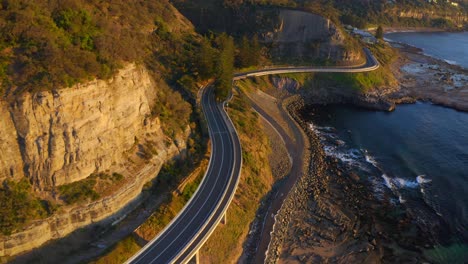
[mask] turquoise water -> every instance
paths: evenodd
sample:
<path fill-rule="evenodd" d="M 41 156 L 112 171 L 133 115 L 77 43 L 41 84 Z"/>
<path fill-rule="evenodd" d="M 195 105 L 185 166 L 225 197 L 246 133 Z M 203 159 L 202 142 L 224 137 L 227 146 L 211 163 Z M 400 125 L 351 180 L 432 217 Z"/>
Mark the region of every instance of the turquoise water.
<path fill-rule="evenodd" d="M 422 49 L 424 53 L 433 57 L 444 60 L 452 64 L 456 64 L 466 68 L 468 68 L 468 32 L 459 32 L 455 33 L 447 32 L 437 32 L 433 33 L 425 32 L 401 32 L 386 34 L 385 38 L 393 41 L 405 43 Z"/>

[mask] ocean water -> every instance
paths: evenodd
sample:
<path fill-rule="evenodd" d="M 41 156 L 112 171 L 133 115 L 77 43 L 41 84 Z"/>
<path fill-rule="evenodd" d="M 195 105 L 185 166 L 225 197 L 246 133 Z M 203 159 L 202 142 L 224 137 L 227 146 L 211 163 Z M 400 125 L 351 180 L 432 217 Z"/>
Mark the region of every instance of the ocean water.
<path fill-rule="evenodd" d="M 468 32 L 458 32 L 454 33 L 450 32 L 400 32 L 396 33 L 390 33 L 385 35 L 385 38 L 392 41 L 405 43 L 422 49 L 425 54 L 440 59 L 444 60 L 449 63 L 459 65 L 465 68 L 468 68 Z"/>
<path fill-rule="evenodd" d="M 374 191 L 375 199 L 384 199 L 386 193 L 390 192 L 393 196 L 392 203 L 399 203 L 416 214 L 419 220 L 435 226 L 439 226 L 444 230 L 440 241 L 442 249 L 453 248 L 462 250 L 460 258 L 448 262 L 448 258 L 439 256 L 445 250 L 435 251 L 443 263 L 465 263 L 459 260 L 468 259 L 468 114 L 451 109 L 426 103 L 418 103 L 411 105 L 399 105 L 394 112 L 382 112 L 370 111 L 342 105 L 314 106 L 306 110 L 308 114 L 309 128 L 318 133 L 324 146 L 326 154 L 339 159 L 351 169 L 357 169 L 368 174 L 368 182 Z M 455 254 L 449 254 L 451 258 Z"/>

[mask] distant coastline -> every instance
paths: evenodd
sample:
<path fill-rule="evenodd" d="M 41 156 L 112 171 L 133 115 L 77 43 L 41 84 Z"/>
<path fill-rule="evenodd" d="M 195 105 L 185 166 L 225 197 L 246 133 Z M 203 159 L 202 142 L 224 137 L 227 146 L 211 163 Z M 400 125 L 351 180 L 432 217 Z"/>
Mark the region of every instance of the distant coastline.
<path fill-rule="evenodd" d="M 441 28 L 421 27 L 384 27 L 384 30 L 385 34 L 397 33 L 406 32 L 458 32 L 458 30 L 449 30 Z M 464 30 L 459 30 L 462 31 Z"/>

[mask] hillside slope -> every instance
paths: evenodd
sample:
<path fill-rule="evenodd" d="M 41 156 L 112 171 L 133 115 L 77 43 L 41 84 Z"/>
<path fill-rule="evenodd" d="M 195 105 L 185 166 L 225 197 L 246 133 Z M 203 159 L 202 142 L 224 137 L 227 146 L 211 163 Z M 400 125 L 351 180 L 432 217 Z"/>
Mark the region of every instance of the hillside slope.
<path fill-rule="evenodd" d="M 182 77 L 195 76 L 194 60 L 199 41 L 192 25 L 166 0 L 124 2 L 118 1 L 31 1 L 7 0 L 0 3 L 0 72 L 1 89 L 0 98 L 0 260 L 5 256 L 12 256 L 39 246 L 49 240 L 64 237 L 77 229 L 91 224 L 108 225 L 128 212 L 141 198 L 144 185 L 155 178 L 164 163 L 173 159 L 187 159 L 195 163 L 198 147 L 202 142 L 199 137 L 198 118 L 187 101 L 194 92 L 192 82 L 177 82 Z"/>

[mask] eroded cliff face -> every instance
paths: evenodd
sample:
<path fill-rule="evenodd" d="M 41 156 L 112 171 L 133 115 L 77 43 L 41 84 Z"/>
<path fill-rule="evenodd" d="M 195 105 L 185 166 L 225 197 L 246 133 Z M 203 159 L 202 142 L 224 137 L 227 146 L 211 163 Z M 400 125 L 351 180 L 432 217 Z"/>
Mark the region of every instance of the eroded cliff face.
<path fill-rule="evenodd" d="M 160 120 L 150 113 L 162 84 L 155 81 L 145 68 L 130 63 L 108 81 L 96 80 L 69 88 L 34 94 L 25 94 L 13 102 L 0 101 L 0 183 L 6 179 L 18 180 L 24 177 L 28 178 L 35 188 L 35 194 L 54 199 L 60 204 L 60 198 L 53 194 L 57 186 L 84 179 L 94 172 L 117 172 L 125 176 L 117 189 L 109 191 L 98 200 L 91 202 L 81 202 L 75 205 L 63 205 L 49 218 L 35 221 L 23 229 L 9 236 L 0 236 L 0 256 L 11 256 L 34 248 L 50 240 L 63 237 L 77 229 L 100 221 L 104 224 L 109 224 L 128 212 L 141 195 L 143 186 L 157 175 L 163 163 L 185 153 L 189 129 L 172 139 L 163 133 Z M 141 154 L 146 144 L 151 144 L 152 152 L 150 156 Z"/>
<path fill-rule="evenodd" d="M 345 37 L 341 31 L 328 19 L 321 16 L 306 12 L 294 10 L 281 10 L 279 13 L 279 20 L 278 24 L 274 30 L 265 34 L 265 40 L 268 42 L 273 42 L 276 47 L 274 53 L 284 56 L 298 57 L 302 58 L 306 57 L 316 59 L 326 59 L 337 62 L 353 62 L 362 59 L 360 51 L 355 51 L 345 48 Z"/>
<path fill-rule="evenodd" d="M 136 138 L 148 132 L 153 132 L 159 128 L 157 119 L 150 120 L 151 107 L 154 103 L 155 86 L 146 70 L 131 65 L 120 71 L 113 79 L 106 81 L 98 80 L 75 86 L 71 88 L 33 94 L 28 93 L 20 97 L 8 107 L 2 101 L 2 121 L 4 125 L 0 128 L 4 146 L 1 153 L 2 166 L 0 170 L 0 180 L 10 177 L 17 178 L 27 176 L 36 188 L 43 189 L 68 183 L 85 178 L 93 172 L 107 170 L 114 164 L 125 162 L 125 152 L 133 146 Z"/>
<path fill-rule="evenodd" d="M 466 25 L 468 22 L 468 17 L 463 11 L 457 12 L 453 12 L 449 14 L 445 12 L 440 11 L 440 12 L 429 10 L 420 10 L 416 9 L 410 10 L 401 10 L 394 8 L 396 9 L 390 9 L 388 12 L 393 15 L 400 18 L 409 18 L 421 20 L 426 19 L 428 20 L 441 18 L 446 19 L 453 22 L 455 25 L 460 26 Z"/>
<path fill-rule="evenodd" d="M 0 118 L 0 182 L 7 178 L 20 178 L 24 176 L 23 169 L 23 165 L 21 153 L 18 143 L 16 130 L 12 119 L 9 112 L 8 105 L 5 101 L 0 101 L 0 115 L 2 115 Z"/>

